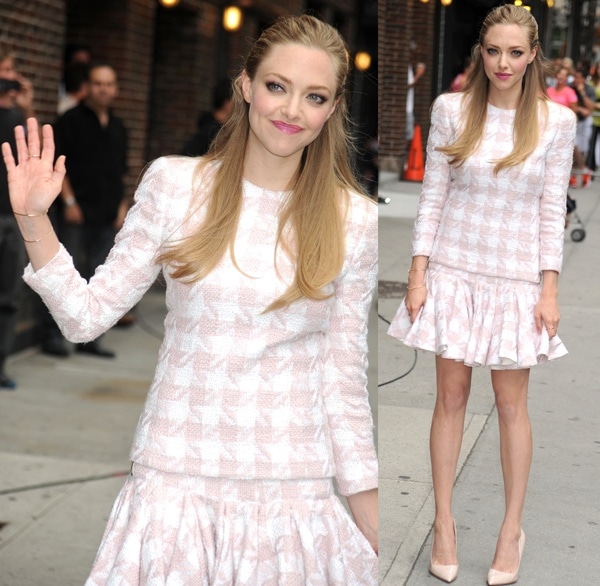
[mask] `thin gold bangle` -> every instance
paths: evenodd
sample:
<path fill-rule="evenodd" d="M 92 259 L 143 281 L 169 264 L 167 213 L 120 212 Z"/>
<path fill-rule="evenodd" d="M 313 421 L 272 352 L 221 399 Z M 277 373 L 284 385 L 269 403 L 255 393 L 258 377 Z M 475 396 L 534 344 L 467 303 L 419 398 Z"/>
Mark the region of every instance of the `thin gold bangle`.
<path fill-rule="evenodd" d="M 48 214 L 48 210 L 47 210 L 41 214 L 25 214 L 13 211 L 13 214 L 18 216 L 25 217 L 42 217 Z"/>
<path fill-rule="evenodd" d="M 407 287 L 407 291 L 411 291 L 420 288 L 425 287 L 425 283 L 422 284 L 414 287 Z"/>
<path fill-rule="evenodd" d="M 53 229 L 51 229 L 48 233 L 41 237 L 41 238 L 33 240 L 28 240 L 24 238 L 23 239 L 24 242 L 29 243 L 35 243 L 39 242 L 45 238 L 49 236 L 53 233 Z"/>
<path fill-rule="evenodd" d="M 409 268 L 408 273 L 415 272 L 423 272 L 427 270 L 426 268 L 421 268 L 417 269 L 410 269 Z"/>

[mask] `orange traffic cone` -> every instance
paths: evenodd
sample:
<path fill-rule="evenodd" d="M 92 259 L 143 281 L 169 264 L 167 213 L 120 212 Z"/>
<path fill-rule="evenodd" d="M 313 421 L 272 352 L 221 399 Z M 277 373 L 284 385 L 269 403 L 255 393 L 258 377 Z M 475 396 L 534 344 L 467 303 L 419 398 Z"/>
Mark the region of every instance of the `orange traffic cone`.
<path fill-rule="evenodd" d="M 422 147 L 421 129 L 420 125 L 415 125 L 414 132 L 410 147 L 407 167 L 404 173 L 403 179 L 407 181 L 415 181 L 419 182 L 423 180 L 424 172 L 423 152 Z"/>

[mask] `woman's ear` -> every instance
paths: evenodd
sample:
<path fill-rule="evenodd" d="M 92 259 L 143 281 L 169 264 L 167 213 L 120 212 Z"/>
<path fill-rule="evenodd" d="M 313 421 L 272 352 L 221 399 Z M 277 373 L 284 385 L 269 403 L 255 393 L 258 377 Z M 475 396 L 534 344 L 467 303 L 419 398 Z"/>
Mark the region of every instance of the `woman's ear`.
<path fill-rule="evenodd" d="M 335 111 L 338 104 L 341 98 L 341 96 L 337 96 L 339 97 L 334 101 L 333 106 L 329 113 L 327 117 L 327 121 Z"/>
<path fill-rule="evenodd" d="M 241 74 L 242 83 L 241 84 L 242 93 L 245 101 L 250 104 L 251 102 L 251 87 L 252 81 L 244 69 Z"/>
<path fill-rule="evenodd" d="M 537 47 L 532 50 L 532 53 L 528 62 L 528 64 L 531 64 L 535 58 L 537 53 Z"/>

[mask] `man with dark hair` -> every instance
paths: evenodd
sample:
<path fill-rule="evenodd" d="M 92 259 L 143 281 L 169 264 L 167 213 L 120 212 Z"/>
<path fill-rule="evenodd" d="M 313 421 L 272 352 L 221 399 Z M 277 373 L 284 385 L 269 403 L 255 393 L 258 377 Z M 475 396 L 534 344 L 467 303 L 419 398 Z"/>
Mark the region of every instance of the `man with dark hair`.
<path fill-rule="evenodd" d="M 127 134 L 123 122 L 112 112 L 112 105 L 118 94 L 117 75 L 111 66 L 103 64 L 90 65 L 86 96 L 81 103 L 58 118 L 55 129 L 57 154 L 66 155 L 67 175 L 63 184 L 61 199 L 63 206 L 60 232 L 61 240 L 74 259 L 75 264 L 83 278 L 90 279 L 98 266 L 103 263 L 113 245 L 116 232 L 122 225 L 129 203 L 125 193 L 124 179 L 127 169 Z M 114 353 L 100 345 L 99 340 L 85 344 L 77 344 L 76 351 L 108 358 L 114 357 Z"/>
<path fill-rule="evenodd" d="M 181 154 L 189 156 L 201 156 L 206 153 L 221 127 L 229 117 L 232 105 L 232 82 L 228 79 L 224 79 L 217 84 L 213 90 L 213 108 L 212 112 L 203 112 L 199 115 L 197 123 L 197 131 L 185 144 Z"/>

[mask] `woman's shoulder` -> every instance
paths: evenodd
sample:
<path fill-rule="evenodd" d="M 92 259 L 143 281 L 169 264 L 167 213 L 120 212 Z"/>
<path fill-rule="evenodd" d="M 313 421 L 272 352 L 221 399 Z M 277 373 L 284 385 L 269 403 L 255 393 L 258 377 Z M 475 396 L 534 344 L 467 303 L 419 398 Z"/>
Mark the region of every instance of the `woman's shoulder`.
<path fill-rule="evenodd" d="M 433 109 L 440 110 L 445 110 L 451 112 L 461 112 L 462 104 L 465 94 L 462 92 L 447 92 L 439 95 L 435 100 L 433 104 Z"/>
<path fill-rule="evenodd" d="M 350 189 L 347 189 L 345 199 L 347 207 L 346 222 L 352 227 L 361 231 L 365 230 L 370 231 L 377 228 L 378 218 L 378 207 L 375 201 L 371 198 L 367 196 Z"/>
<path fill-rule="evenodd" d="M 546 100 L 545 103 L 547 109 L 550 126 L 567 126 L 576 125 L 577 119 L 576 114 L 568 107 L 551 100 Z"/>
<path fill-rule="evenodd" d="M 431 117 L 432 125 L 442 121 L 451 122 L 459 120 L 464 112 L 463 103 L 465 96 L 464 92 L 448 92 L 439 95 L 434 101 L 431 107 Z"/>
<path fill-rule="evenodd" d="M 202 157 L 191 157 L 179 155 L 168 155 L 159 157 L 150 162 L 145 168 L 144 173 L 167 174 L 170 179 L 176 180 L 194 173 L 195 169 L 202 163 Z"/>
<path fill-rule="evenodd" d="M 190 157 L 178 155 L 168 155 L 159 157 L 148 164 L 141 173 L 140 180 L 141 183 L 152 182 L 161 184 L 167 186 L 182 188 L 186 187 L 190 188 L 197 183 L 198 180 L 202 181 L 211 176 L 215 168 L 215 162 L 206 162 L 200 157 Z"/>

